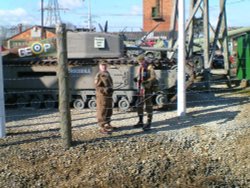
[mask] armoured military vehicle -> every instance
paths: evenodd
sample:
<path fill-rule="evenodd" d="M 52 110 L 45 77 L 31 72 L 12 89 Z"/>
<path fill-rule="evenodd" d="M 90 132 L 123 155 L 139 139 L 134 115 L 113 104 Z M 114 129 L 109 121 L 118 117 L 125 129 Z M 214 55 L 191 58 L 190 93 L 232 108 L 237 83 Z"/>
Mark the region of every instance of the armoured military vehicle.
<path fill-rule="evenodd" d="M 135 102 L 137 97 L 136 85 L 133 81 L 137 71 L 137 64 L 135 59 L 126 55 L 126 47 L 121 36 L 107 33 L 85 32 L 67 32 L 68 69 L 70 77 L 71 102 L 73 107 L 80 110 L 86 107 L 93 109 L 96 107 L 94 83 L 94 78 L 98 70 L 98 61 L 105 59 L 109 64 L 108 69 L 114 81 L 114 92 L 113 97 L 114 105 L 123 110 L 129 110 Z M 44 107 L 49 108 L 56 107 L 58 99 L 57 59 L 53 54 L 53 50 L 56 49 L 55 40 L 34 42 L 25 47 L 17 49 L 16 53 L 9 53 L 3 57 L 4 84 L 6 104 L 21 107 L 30 106 L 36 108 Z M 154 63 L 160 90 L 153 96 L 156 105 L 162 106 L 175 97 L 176 77 L 177 66 L 174 60 L 160 59 L 154 60 L 150 60 Z M 191 84 L 193 76 L 192 66 L 187 65 L 187 82 Z"/>

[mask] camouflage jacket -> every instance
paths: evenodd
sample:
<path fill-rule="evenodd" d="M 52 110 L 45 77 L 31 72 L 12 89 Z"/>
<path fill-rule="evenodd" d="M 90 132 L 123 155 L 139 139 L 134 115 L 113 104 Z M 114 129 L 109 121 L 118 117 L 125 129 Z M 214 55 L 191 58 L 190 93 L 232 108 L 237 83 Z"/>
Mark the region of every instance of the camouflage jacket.
<path fill-rule="evenodd" d="M 147 90 L 151 90 L 156 80 L 156 74 L 152 65 L 150 64 L 151 65 L 147 65 L 147 67 L 142 67 L 141 65 L 138 69 L 138 73 L 136 77 L 137 81 L 137 87 L 139 88 L 143 88 Z"/>

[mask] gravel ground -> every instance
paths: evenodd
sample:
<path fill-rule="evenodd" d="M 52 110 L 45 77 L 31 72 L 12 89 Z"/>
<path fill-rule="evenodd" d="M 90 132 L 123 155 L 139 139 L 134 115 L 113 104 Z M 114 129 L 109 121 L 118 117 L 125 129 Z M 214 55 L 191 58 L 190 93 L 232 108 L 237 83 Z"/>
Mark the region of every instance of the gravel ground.
<path fill-rule="evenodd" d="M 42 110 L 26 109 L 20 110 L 6 109 L 7 120 L 6 125 L 7 136 L 0 140 L 0 187 L 107 187 L 185 187 L 250 187 L 250 119 L 249 115 L 250 103 L 250 89 L 225 91 L 220 88 L 220 92 L 214 91 L 210 93 L 200 92 L 189 92 L 187 98 L 187 112 L 185 117 L 178 117 L 176 110 L 155 110 L 152 130 L 146 133 L 139 129 L 133 129 L 132 125 L 137 122 L 137 116 L 135 112 L 121 112 L 114 110 L 112 125 L 120 128 L 111 135 L 103 135 L 99 133 L 94 112 L 87 109 L 82 111 L 71 110 L 72 124 L 73 146 L 68 150 L 63 149 L 60 136 L 59 113 L 55 110 Z"/>

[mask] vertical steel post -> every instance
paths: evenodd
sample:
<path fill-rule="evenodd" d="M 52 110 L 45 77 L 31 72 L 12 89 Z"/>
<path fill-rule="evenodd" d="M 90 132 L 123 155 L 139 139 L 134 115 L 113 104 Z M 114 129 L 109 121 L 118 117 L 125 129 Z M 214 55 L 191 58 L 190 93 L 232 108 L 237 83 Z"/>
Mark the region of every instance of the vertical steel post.
<path fill-rule="evenodd" d="M 222 13 L 223 11 L 222 21 L 221 30 L 223 43 L 223 47 L 224 63 L 224 68 L 228 73 L 228 75 L 230 71 L 228 70 L 230 69 L 229 64 L 229 55 L 228 42 L 228 38 L 227 25 L 226 10 L 225 6 L 226 4 L 226 0 L 220 0 L 220 8 Z"/>
<path fill-rule="evenodd" d="M 188 33 L 188 46 L 187 57 L 191 57 L 193 54 L 193 48 L 194 32 L 194 21 L 193 23 L 194 18 L 195 17 L 193 17 L 191 22 L 189 26 Z M 196 2 L 196 0 L 190 0 L 189 14 L 191 15 L 194 9 L 194 5 Z"/>
<path fill-rule="evenodd" d="M 209 42 L 210 38 L 209 33 L 209 0 L 203 0 L 204 10 L 203 14 L 203 18 L 204 36 L 204 69 L 205 85 L 208 90 L 210 90 L 210 73 L 209 56 Z"/>
<path fill-rule="evenodd" d="M 178 79 L 177 94 L 177 112 L 178 116 L 184 116 L 186 112 L 186 99 L 185 80 L 185 0 L 179 0 L 178 3 L 178 8 L 179 12 L 178 13 L 179 17 L 178 22 L 178 71 L 177 75 Z"/>
<path fill-rule="evenodd" d="M 173 49 L 174 46 L 176 41 L 175 40 L 176 25 L 178 13 L 178 0 L 172 0 L 173 7 L 174 7 L 172 11 L 172 14 L 170 24 L 170 31 L 168 35 L 168 47 L 172 49 Z M 171 58 L 172 60 L 174 53 L 173 51 L 169 52 L 168 50 L 167 55 L 167 56 L 170 60 Z"/>

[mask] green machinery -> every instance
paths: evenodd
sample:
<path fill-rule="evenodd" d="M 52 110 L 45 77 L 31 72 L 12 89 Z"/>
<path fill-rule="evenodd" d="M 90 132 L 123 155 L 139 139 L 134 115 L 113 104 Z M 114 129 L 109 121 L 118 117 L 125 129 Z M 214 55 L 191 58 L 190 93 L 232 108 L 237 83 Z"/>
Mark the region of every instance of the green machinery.
<path fill-rule="evenodd" d="M 250 33 L 247 34 L 238 38 L 237 43 L 237 78 L 242 80 L 243 79 L 250 80 Z"/>

